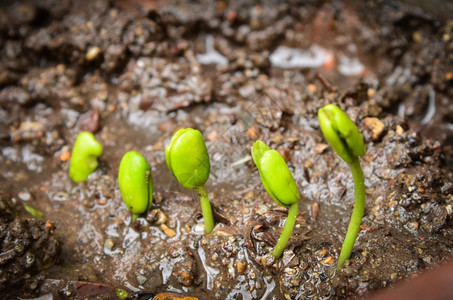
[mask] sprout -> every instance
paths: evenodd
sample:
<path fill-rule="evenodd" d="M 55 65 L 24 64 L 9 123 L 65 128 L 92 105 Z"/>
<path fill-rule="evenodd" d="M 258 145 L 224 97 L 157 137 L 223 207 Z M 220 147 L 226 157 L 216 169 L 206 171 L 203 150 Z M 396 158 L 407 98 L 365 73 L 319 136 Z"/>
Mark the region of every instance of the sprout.
<path fill-rule="evenodd" d="M 69 173 L 70 178 L 75 182 L 81 182 L 87 179 L 88 176 L 98 167 L 98 163 L 97 158 L 102 155 L 103 150 L 102 147 L 91 132 L 85 131 L 79 134 L 76 139 L 73 148 L 70 162 Z"/>
<path fill-rule="evenodd" d="M 270 150 L 266 144 L 259 140 L 254 143 L 251 149 L 253 159 L 258 169 L 264 187 L 275 202 L 281 206 L 289 208 L 288 217 L 281 235 L 272 253 L 275 258 L 279 258 L 283 252 L 292 233 L 295 223 L 298 211 L 298 204 L 300 199 L 300 195 L 293 177 L 282 156 L 275 150 Z"/>
<path fill-rule="evenodd" d="M 349 226 L 341 250 L 337 267 L 338 270 L 350 256 L 357 237 L 364 212 L 365 204 L 365 190 L 363 174 L 360 164 L 359 157 L 364 155 L 366 150 L 362 136 L 353 121 L 337 106 L 333 104 L 329 104 L 319 109 L 318 114 L 321 129 L 325 138 L 329 144 L 340 157 L 349 164 L 353 176 L 355 195 L 355 203 Z"/>
<path fill-rule="evenodd" d="M 125 299 L 129 296 L 127 291 L 122 289 L 116 289 L 116 293 L 118 298 L 121 299 Z"/>
<path fill-rule="evenodd" d="M 24 208 L 32 215 L 38 218 L 42 218 L 44 217 L 44 213 L 41 211 L 32 207 L 33 206 L 25 205 L 24 204 Z"/>
<path fill-rule="evenodd" d="M 128 151 L 123 157 L 120 163 L 118 177 L 119 186 L 123 200 L 128 208 L 132 213 L 132 223 L 136 220 L 139 215 L 148 211 L 152 205 L 153 195 L 153 183 L 151 169 L 145 158 L 139 153 L 135 151 Z"/>
<path fill-rule="evenodd" d="M 200 197 L 201 205 L 204 221 L 204 230 L 206 234 L 212 232 L 214 225 L 214 220 L 211 207 L 205 186 L 204 186 L 210 174 L 210 161 L 206 146 L 201 133 L 197 130 L 191 128 L 179 129 L 174 135 L 165 150 L 165 156 L 167 165 L 172 174 L 179 182 L 183 186 L 189 189 L 195 189 Z"/>

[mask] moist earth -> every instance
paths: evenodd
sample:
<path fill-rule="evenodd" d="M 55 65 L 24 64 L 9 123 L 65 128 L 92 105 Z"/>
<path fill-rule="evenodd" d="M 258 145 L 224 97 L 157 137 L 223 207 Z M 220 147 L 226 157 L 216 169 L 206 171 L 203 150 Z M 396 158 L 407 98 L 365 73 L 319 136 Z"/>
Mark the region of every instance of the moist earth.
<path fill-rule="evenodd" d="M 453 147 L 453 21 L 447 4 L 444 12 L 397 1 L 304 1 L 300 3 L 273 1 L 64 1 L 43 0 L 7 2 L 0 5 L 0 171 L 1 214 L 0 290 L 7 297 L 137 297 L 162 299 L 166 297 L 196 297 L 203 299 L 319 299 L 364 296 L 435 268 L 452 255 Z M 336 103 L 351 117 L 362 133 L 368 150 L 361 160 L 367 194 L 365 214 L 352 256 L 339 272 L 335 268 L 354 202 L 352 177 L 348 168 L 327 145 L 319 129 L 316 110 L 328 103 Z M 211 174 L 206 186 L 215 212 L 216 229 L 205 236 L 198 196 L 175 182 L 165 164 L 164 148 L 176 130 L 183 127 L 198 128 L 204 135 L 211 161 Z M 288 214 L 266 194 L 250 155 L 250 147 L 258 138 L 282 154 L 296 180 L 301 196 L 296 227 L 281 259 L 276 260 L 270 255 Z M 152 210 L 131 225 L 131 214 L 123 204 L 116 179 L 121 156 L 131 149 L 141 152 L 152 167 L 155 191 Z M 68 176 L 71 146 L 80 131 L 92 131 L 105 149 L 98 168 L 84 183 L 74 184 Z"/>
<path fill-rule="evenodd" d="M 14 289 L 18 289 L 22 288 L 26 291 L 31 292 L 37 288 L 40 282 L 44 279 L 43 275 L 38 274 L 40 270 L 45 269 L 53 265 L 59 256 L 60 247 L 59 243 L 53 234 L 54 228 L 51 224 L 41 220 L 29 217 L 20 216 L 20 208 L 17 207 L 17 203 L 0 194 L 0 237 L 2 248 L 0 259 L 0 290 Z"/>

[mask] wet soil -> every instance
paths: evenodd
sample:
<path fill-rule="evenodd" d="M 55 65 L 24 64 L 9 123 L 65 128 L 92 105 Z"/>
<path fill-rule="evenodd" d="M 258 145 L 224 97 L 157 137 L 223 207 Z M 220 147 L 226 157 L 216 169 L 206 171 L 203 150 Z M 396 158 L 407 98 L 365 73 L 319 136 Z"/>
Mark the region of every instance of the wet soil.
<path fill-rule="evenodd" d="M 453 21 L 444 13 L 394 1 L 368 2 L 308 1 L 298 4 L 290 2 L 204 1 L 60 1 L 45 0 L 4 3 L 0 6 L 0 191 L 7 202 L 20 207 L 1 216 L 0 290 L 9 297 L 116 297 L 116 291 L 147 299 L 163 292 L 208 299 L 314 299 L 362 296 L 414 277 L 450 258 L 453 251 L 452 210 L 453 194 L 453 72 Z M 356 122 L 364 137 L 368 151 L 361 161 L 365 178 L 367 202 L 361 230 L 350 260 L 337 272 L 336 263 L 353 205 L 353 182 L 347 164 L 341 161 L 323 140 L 317 119 L 317 109 L 328 103 L 337 103 Z M 206 186 L 216 213 L 217 228 L 210 235 L 204 235 L 198 195 L 181 187 L 172 177 L 165 164 L 164 148 L 174 132 L 180 127 L 195 127 L 204 134 L 211 160 L 211 174 Z M 250 156 L 250 146 L 259 138 L 282 154 L 295 177 L 302 197 L 296 227 L 281 260 L 274 260 L 270 254 L 287 215 L 265 192 Z M 150 212 L 133 224 L 119 193 L 116 174 L 122 155 L 133 148 L 143 154 L 152 167 L 156 195 Z M 84 183 L 74 184 L 67 175 L 71 148 L 77 134 L 85 129 L 93 132 L 104 148 L 99 167 Z M 8 238 L 18 227 L 46 238 L 44 244 L 26 234 L 16 234 L 16 245 L 26 241 L 40 260 L 46 254 L 44 267 L 28 267 L 21 253 L 9 258 Z M 29 215 L 24 219 L 24 204 L 43 213 L 42 220 Z"/>

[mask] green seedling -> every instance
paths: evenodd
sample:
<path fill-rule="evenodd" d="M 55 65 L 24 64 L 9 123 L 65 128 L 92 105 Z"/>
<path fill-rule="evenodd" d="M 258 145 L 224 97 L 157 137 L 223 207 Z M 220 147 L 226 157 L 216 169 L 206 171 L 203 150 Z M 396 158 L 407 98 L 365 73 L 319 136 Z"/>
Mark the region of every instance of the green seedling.
<path fill-rule="evenodd" d="M 138 216 L 148 211 L 152 205 L 153 195 L 153 180 L 150 166 L 144 157 L 139 153 L 135 151 L 128 151 L 123 157 L 120 163 L 118 175 L 118 180 L 119 186 L 123 200 L 132 214 L 132 223 L 134 223 Z"/>
<path fill-rule="evenodd" d="M 205 183 L 209 177 L 210 173 L 210 162 L 208 152 L 202 134 L 197 130 L 190 128 L 185 128 L 177 131 L 171 139 L 165 150 L 165 155 L 167 166 L 172 174 L 183 187 L 190 189 L 195 189 L 200 197 L 202 212 L 204 220 L 204 230 L 206 234 L 211 233 L 214 227 L 214 219 L 210 203 L 207 192 L 205 188 Z"/>
<path fill-rule="evenodd" d="M 319 109 L 318 114 L 321 129 L 325 138 L 329 144 L 342 159 L 349 164 L 353 176 L 355 196 L 355 204 L 347 232 L 341 250 L 337 267 L 338 271 L 346 260 L 350 258 L 360 227 L 365 207 L 365 190 L 363 174 L 360 164 L 359 157 L 364 155 L 366 150 L 362 136 L 353 121 L 337 106 L 333 104 L 329 104 Z"/>
<path fill-rule="evenodd" d="M 298 211 L 298 207 L 300 196 L 299 192 L 293 177 L 281 154 L 275 150 L 270 150 L 268 146 L 263 142 L 259 140 L 253 144 L 251 150 L 253 159 L 258 169 L 263 185 L 268 193 L 277 204 L 290 209 L 288 215 L 284 228 L 278 241 L 272 253 L 273 256 L 278 259 L 282 254 L 291 236 L 295 224 Z"/>
<path fill-rule="evenodd" d="M 128 295 L 129 296 L 127 291 L 122 289 L 116 289 L 116 293 L 118 298 L 121 299 L 127 299 Z"/>
<path fill-rule="evenodd" d="M 91 173 L 95 171 L 98 166 L 97 158 L 102 155 L 103 149 L 99 142 L 95 138 L 91 132 L 86 131 L 80 133 L 77 137 L 74 144 L 70 161 L 69 171 L 69 175 L 71 179 L 75 182 L 81 182 L 86 180 Z"/>
<path fill-rule="evenodd" d="M 44 217 L 44 213 L 41 211 L 32 207 L 33 206 L 25 205 L 24 204 L 24 208 L 32 215 L 38 218 L 42 218 Z"/>

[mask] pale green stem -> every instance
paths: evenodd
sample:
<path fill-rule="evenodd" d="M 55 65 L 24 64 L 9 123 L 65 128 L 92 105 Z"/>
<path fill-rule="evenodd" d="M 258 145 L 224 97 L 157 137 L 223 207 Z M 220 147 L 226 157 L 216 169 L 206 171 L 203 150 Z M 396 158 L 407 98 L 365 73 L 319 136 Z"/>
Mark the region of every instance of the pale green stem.
<path fill-rule="evenodd" d="M 278 259 L 282 254 L 291 236 L 293 229 L 295 225 L 296 219 L 298 212 L 298 202 L 297 202 L 293 204 L 292 204 L 289 210 L 287 219 L 280 237 L 272 253 L 273 256 Z"/>
<path fill-rule="evenodd" d="M 196 189 L 200 197 L 202 212 L 204 220 L 204 230 L 206 234 L 207 234 L 211 233 L 214 227 L 214 220 L 212 211 L 210 203 L 207 192 L 204 186 L 200 186 L 202 187 L 197 187 Z"/>
<path fill-rule="evenodd" d="M 355 202 L 353 211 L 348 229 L 343 243 L 338 262 L 337 267 L 337 271 L 341 268 L 345 261 L 350 258 L 357 236 L 359 232 L 362 219 L 364 214 L 365 204 L 365 191 L 364 180 L 362 170 L 360 164 L 359 158 L 355 156 L 355 158 L 350 164 L 351 171 L 353 176 L 355 197 Z"/>
<path fill-rule="evenodd" d="M 140 215 L 141 214 L 138 214 L 132 213 L 132 217 L 131 224 L 133 225 L 137 219 Z"/>

